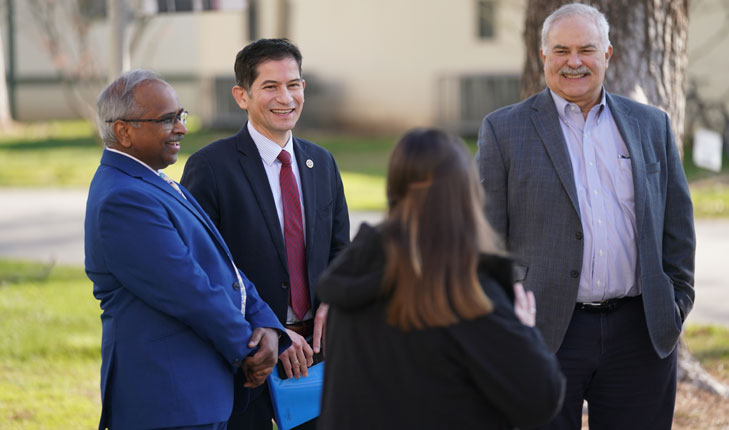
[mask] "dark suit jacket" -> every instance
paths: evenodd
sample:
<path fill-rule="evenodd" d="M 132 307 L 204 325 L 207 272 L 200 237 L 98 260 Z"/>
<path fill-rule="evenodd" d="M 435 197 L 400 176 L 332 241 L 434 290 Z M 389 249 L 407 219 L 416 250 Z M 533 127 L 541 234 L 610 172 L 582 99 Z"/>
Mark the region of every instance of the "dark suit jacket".
<path fill-rule="evenodd" d="M 386 309 L 390 298 L 381 295 L 381 282 L 385 265 L 385 253 L 380 235 L 373 227 L 363 225 L 354 241 L 332 264 L 322 277 L 317 288 L 322 300 L 330 304 L 327 339 L 327 358 L 321 414 L 317 429 L 502 429 L 543 424 L 560 410 L 564 389 L 564 381 L 555 356 L 549 352 L 537 330 L 522 324 L 516 317 L 506 291 L 512 292 L 508 261 L 494 256 L 483 256 L 478 269 L 479 281 L 495 308 L 486 316 L 448 326 L 405 332 L 386 323 Z"/>
<path fill-rule="evenodd" d="M 263 327 L 283 328 L 250 282 L 241 274 L 247 294 L 245 318 L 241 312 L 241 292 L 229 251 L 218 231 L 192 196 L 185 189 L 187 200 L 154 173 L 129 157 L 105 150 L 90 187 L 85 222 L 85 266 L 87 274 L 94 284 L 94 296 L 101 301 L 103 327 L 101 383 L 103 409 L 99 428 L 127 429 L 173 427 L 227 421 L 232 409 L 234 373 L 240 363 L 251 351 L 247 345 L 253 329 Z M 291 343 L 285 336 L 280 343 L 281 351 Z"/>
<path fill-rule="evenodd" d="M 214 222 L 229 245 L 235 261 L 254 283 L 262 297 L 271 307 L 281 322 L 285 322 L 289 295 L 289 278 L 284 240 L 275 205 L 266 174 L 258 151 L 245 124 L 236 135 L 212 143 L 193 154 L 187 162 L 181 181 L 195 196 Z M 349 218 L 340 175 L 335 160 L 328 151 L 308 141 L 294 137 L 294 149 L 302 183 L 306 237 L 306 254 L 311 303 L 316 305 L 314 286 L 319 276 L 333 258 L 349 241 Z M 310 168 L 305 164 L 310 159 L 314 165 Z"/>
<path fill-rule="evenodd" d="M 537 324 L 551 349 L 556 351 L 560 346 L 574 309 L 582 265 L 583 245 L 581 223 L 573 171 L 554 102 L 548 89 L 530 98 L 492 113 L 485 118 L 479 133 L 477 160 L 481 177 L 487 196 L 487 216 L 496 230 L 502 234 L 508 248 L 520 262 L 516 265 L 517 280 L 523 280 L 526 288 L 534 291 L 537 299 Z M 616 95 L 607 94 L 607 102 L 631 157 L 635 201 L 638 281 L 641 287 L 647 324 L 655 351 L 663 358 L 671 353 L 677 343 L 683 320 L 692 308 L 694 299 L 693 279 L 695 242 L 691 199 L 668 117 L 663 111 Z"/>

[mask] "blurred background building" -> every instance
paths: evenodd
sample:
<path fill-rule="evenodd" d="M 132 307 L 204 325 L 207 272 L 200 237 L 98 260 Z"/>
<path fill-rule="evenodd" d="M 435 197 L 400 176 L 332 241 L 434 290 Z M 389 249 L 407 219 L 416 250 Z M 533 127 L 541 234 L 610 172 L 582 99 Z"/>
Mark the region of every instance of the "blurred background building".
<path fill-rule="evenodd" d="M 525 55 L 522 37 L 526 0 L 21 0 L 4 0 L 0 27 L 10 103 L 15 119 L 27 121 L 86 116 L 92 118 L 94 99 L 108 81 L 109 68 L 120 54 L 112 45 L 114 6 L 122 7 L 121 23 L 126 30 L 123 45 L 129 49 L 123 62 L 127 67 L 155 69 L 176 87 L 183 106 L 201 119 L 204 126 L 238 128 L 246 116 L 232 100 L 231 89 L 234 84 L 233 64 L 236 53 L 250 41 L 263 37 L 287 37 L 300 47 L 304 56 L 304 77 L 307 81 L 306 106 L 299 127 L 379 134 L 398 133 L 413 126 L 438 125 L 463 135 L 475 135 L 483 116 L 501 106 L 518 101 L 520 75 Z M 694 0 L 691 4 L 689 39 L 689 97 L 699 97 L 711 106 L 725 106 L 729 96 L 729 79 L 724 71 L 729 70 L 729 0 Z"/>

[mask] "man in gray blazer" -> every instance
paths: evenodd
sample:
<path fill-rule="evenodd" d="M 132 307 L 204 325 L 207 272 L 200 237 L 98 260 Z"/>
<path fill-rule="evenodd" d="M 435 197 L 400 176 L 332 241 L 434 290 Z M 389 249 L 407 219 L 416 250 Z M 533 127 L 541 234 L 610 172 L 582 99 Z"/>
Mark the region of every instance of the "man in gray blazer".
<path fill-rule="evenodd" d="M 543 24 L 541 53 L 548 89 L 519 103 L 494 112 L 485 118 L 479 133 L 477 160 L 487 199 L 487 216 L 515 258 L 515 278 L 536 294 L 537 324 L 550 348 L 556 353 L 569 382 L 563 410 L 546 429 L 579 429 L 583 399 L 588 401 L 590 429 L 670 429 L 676 392 L 676 347 L 683 323 L 694 302 L 693 280 L 695 240 L 691 199 L 667 114 L 659 110 L 607 92 L 602 85 L 612 50 L 608 37 L 609 27 L 604 15 L 591 6 L 569 3 L 551 14 Z"/>

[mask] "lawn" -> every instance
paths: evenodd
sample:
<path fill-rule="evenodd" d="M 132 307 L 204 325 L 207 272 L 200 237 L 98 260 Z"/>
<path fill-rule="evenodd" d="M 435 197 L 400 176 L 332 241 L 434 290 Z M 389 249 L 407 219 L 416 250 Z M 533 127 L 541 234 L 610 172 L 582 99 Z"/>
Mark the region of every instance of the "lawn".
<path fill-rule="evenodd" d="M 87 188 L 98 165 L 102 147 L 95 130 L 87 123 L 82 121 L 60 121 L 47 123 L 23 125 L 20 131 L 0 137 L 0 187 L 68 187 Z M 312 140 L 332 151 L 340 168 L 350 210 L 381 210 L 385 208 L 385 181 L 387 161 L 395 138 L 368 138 L 332 136 L 323 136 Z M 180 179 L 187 157 L 198 149 L 215 140 L 235 133 L 235 130 L 217 131 L 200 129 L 193 119 L 189 124 L 189 132 L 182 143 L 178 162 L 164 170 L 174 180 Z"/>
<path fill-rule="evenodd" d="M 99 394 L 100 332 L 99 308 L 92 296 L 89 282 L 80 268 L 54 267 L 49 276 L 48 269 L 41 264 L 0 262 L 0 368 L 0 426 L 3 430 L 90 429 L 96 427 L 100 408 Z"/>
<path fill-rule="evenodd" d="M 97 425 L 100 411 L 99 380 L 101 323 L 99 319 L 100 309 L 91 292 L 91 285 L 80 267 L 50 267 L 37 263 L 23 263 L 0 260 L 0 339 L 0 427 L 4 430 L 50 430 L 91 429 Z M 690 326 L 685 334 L 685 338 L 695 355 L 711 373 L 729 383 L 729 329 L 720 327 Z"/>
<path fill-rule="evenodd" d="M 18 131 L 0 136 L 0 187 L 87 187 L 97 166 L 102 149 L 95 130 L 88 123 L 81 121 L 59 121 L 55 122 L 21 125 Z M 339 165 L 350 210 L 384 210 L 386 205 L 385 194 L 385 178 L 388 159 L 396 137 L 367 137 L 320 135 L 304 136 L 333 152 Z M 688 150 L 684 168 L 690 180 L 696 215 L 700 217 L 729 217 L 729 159 L 725 158 L 723 175 L 717 175 L 694 166 Z M 196 119 L 192 116 L 188 127 L 190 131 L 183 141 L 180 155 L 177 163 L 167 168 L 166 173 L 175 180 L 180 178 L 187 158 L 199 148 L 219 138 L 233 134 L 236 130 L 220 131 L 201 129 Z M 475 153 L 475 139 L 467 139 L 468 148 Z"/>

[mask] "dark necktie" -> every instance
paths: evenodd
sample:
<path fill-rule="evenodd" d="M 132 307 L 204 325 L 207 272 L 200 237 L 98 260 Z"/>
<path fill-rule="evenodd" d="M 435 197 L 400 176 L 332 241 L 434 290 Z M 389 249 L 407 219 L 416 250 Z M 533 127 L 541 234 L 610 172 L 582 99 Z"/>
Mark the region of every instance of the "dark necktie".
<path fill-rule="evenodd" d="M 287 151 L 282 150 L 277 157 L 282 163 L 280 174 L 280 184 L 283 206 L 284 232 L 285 246 L 288 264 L 290 285 L 290 303 L 294 312 L 299 320 L 303 320 L 305 314 L 310 307 L 309 291 L 307 278 L 306 255 L 303 228 L 302 212 L 299 197 L 298 186 L 291 165 L 291 157 Z"/>

